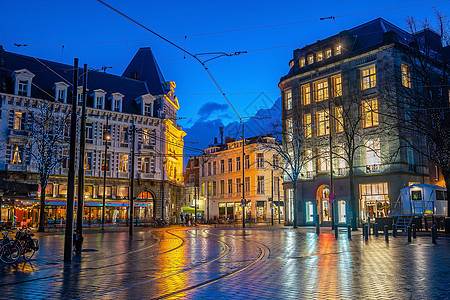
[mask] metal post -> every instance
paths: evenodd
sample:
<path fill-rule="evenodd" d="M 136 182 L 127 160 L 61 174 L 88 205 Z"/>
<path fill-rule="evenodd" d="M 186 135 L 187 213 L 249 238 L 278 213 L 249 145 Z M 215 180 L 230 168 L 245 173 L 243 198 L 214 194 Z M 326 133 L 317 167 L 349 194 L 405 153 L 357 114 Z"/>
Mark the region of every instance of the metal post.
<path fill-rule="evenodd" d="M 411 226 L 407 226 L 407 235 L 408 243 L 412 242 L 411 241 Z"/>
<path fill-rule="evenodd" d="M 244 205 L 243 210 L 243 228 L 245 228 L 245 211 L 246 207 L 245 192 L 245 148 L 245 142 L 244 127 L 244 123 L 242 123 L 242 159 L 243 163 L 242 174 L 242 182 L 243 186 L 242 191 L 242 197 Z"/>
<path fill-rule="evenodd" d="M 365 240 L 366 241 L 368 241 L 369 233 L 369 228 L 368 224 L 364 224 Z"/>
<path fill-rule="evenodd" d="M 106 131 L 110 130 L 109 129 L 109 114 L 106 114 L 106 128 L 104 134 L 105 149 L 104 152 L 104 159 L 103 186 L 103 192 L 102 213 L 102 230 L 104 230 L 105 219 L 106 207 L 106 181 L 107 169 L 109 168 L 108 161 L 108 152 L 107 154 L 108 148 L 108 141 L 110 138 L 110 133 Z"/>
<path fill-rule="evenodd" d="M 414 240 L 417 236 L 416 233 L 416 224 L 412 224 L 412 233 Z"/>
<path fill-rule="evenodd" d="M 378 232 L 378 223 L 374 223 L 373 226 L 373 234 L 376 236 L 374 237 L 378 237 L 379 233 Z"/>
<path fill-rule="evenodd" d="M 393 224 L 392 228 L 393 226 L 393 232 L 392 233 L 393 237 L 396 237 L 397 235 L 397 231 L 396 224 Z"/>
<path fill-rule="evenodd" d="M 136 128 L 134 123 L 134 119 L 133 118 L 132 131 L 132 143 L 131 164 L 131 176 L 130 181 L 131 179 L 130 186 L 130 212 L 129 235 L 131 236 L 133 235 L 134 217 L 134 187 L 135 167 L 135 148 L 136 140 L 135 142 Z"/>
<path fill-rule="evenodd" d="M 388 242 L 389 242 L 388 226 L 389 225 L 384 225 L 384 231 L 385 241 Z"/>
<path fill-rule="evenodd" d="M 436 236 L 437 234 L 435 226 L 434 225 L 431 227 L 431 231 L 432 243 L 435 244 L 437 243 L 436 239 L 437 240 Z"/>
<path fill-rule="evenodd" d="M 87 64 L 84 64 L 83 84 L 82 105 L 82 109 L 80 131 L 79 157 L 78 184 L 77 212 L 77 222 L 76 230 L 82 239 L 83 224 L 84 206 L 84 192 L 85 170 L 85 143 L 86 121 L 86 112 L 87 78 Z M 81 251 L 81 244 L 77 243 L 77 244 L 80 249 L 77 248 L 77 251 Z M 77 94 L 78 87 L 74 87 Z"/>
<path fill-rule="evenodd" d="M 351 231 L 352 233 L 351 225 L 347 225 L 347 227 L 348 239 L 351 240 Z"/>
<path fill-rule="evenodd" d="M 316 234 L 319 235 L 320 233 L 320 229 L 319 218 L 319 214 L 316 214 Z"/>
<path fill-rule="evenodd" d="M 370 229 L 371 227 L 370 217 L 369 216 L 367 225 L 368 227 L 368 233 L 367 231 L 368 235 L 371 235 Z"/>
<path fill-rule="evenodd" d="M 197 197 L 196 184 L 195 180 L 196 182 L 195 176 L 194 178 L 194 201 L 195 217 L 195 226 L 197 226 L 197 208 L 198 202 Z M 197 158 L 195 156 L 194 159 L 194 164 Z"/>
<path fill-rule="evenodd" d="M 74 80 L 72 98 L 71 126 L 70 131 L 70 140 L 69 161 L 68 184 L 67 198 L 66 209 L 66 225 L 65 232 L 64 255 L 64 261 L 69 262 L 72 260 L 73 238 L 73 223 L 74 207 L 75 185 L 75 171 L 76 149 L 77 123 L 76 101 L 77 101 L 78 72 L 78 58 L 74 58 Z"/>
<path fill-rule="evenodd" d="M 274 191 L 274 185 L 273 168 L 271 171 L 271 183 L 272 181 L 271 188 L 271 203 L 272 201 L 271 210 L 271 224 L 273 227 L 274 223 Z"/>
<path fill-rule="evenodd" d="M 330 173 L 330 193 L 334 195 L 334 185 L 333 170 L 333 166 L 332 145 L 332 123 L 334 123 L 330 120 L 332 119 L 331 100 L 328 101 L 329 117 L 329 143 Z M 331 224 L 332 229 L 334 229 L 335 225 L 334 200 L 335 199 L 331 199 L 331 206 L 330 210 Z"/>
<path fill-rule="evenodd" d="M 281 213 L 280 206 L 281 208 L 280 193 L 280 187 L 281 189 L 280 182 L 280 177 L 276 177 L 278 178 L 278 191 L 277 189 L 278 195 L 277 194 L 278 204 L 278 219 L 280 225 L 281 223 Z M 284 207 L 285 212 L 286 214 L 285 204 Z"/>
<path fill-rule="evenodd" d="M 334 224 L 334 230 L 335 238 L 338 239 L 338 228 L 337 224 Z"/>

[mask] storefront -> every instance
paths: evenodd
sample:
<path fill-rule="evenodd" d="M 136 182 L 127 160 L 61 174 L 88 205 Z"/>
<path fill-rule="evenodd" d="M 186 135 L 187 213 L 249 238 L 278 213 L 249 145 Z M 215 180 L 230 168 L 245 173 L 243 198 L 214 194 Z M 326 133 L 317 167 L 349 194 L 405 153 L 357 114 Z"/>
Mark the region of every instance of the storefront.
<path fill-rule="evenodd" d="M 256 220 L 257 222 L 261 222 L 266 221 L 266 212 L 267 214 L 266 207 L 266 201 L 256 201 Z"/>
<path fill-rule="evenodd" d="M 274 220 L 277 220 L 284 221 L 285 217 L 284 202 L 285 201 L 273 201 L 273 210 L 274 215 L 273 216 Z"/>
<path fill-rule="evenodd" d="M 361 206 L 361 217 L 363 221 L 367 221 L 369 217 L 372 219 L 376 218 L 380 218 L 389 216 L 390 208 L 390 203 L 388 195 L 388 183 L 360 184 Z"/>

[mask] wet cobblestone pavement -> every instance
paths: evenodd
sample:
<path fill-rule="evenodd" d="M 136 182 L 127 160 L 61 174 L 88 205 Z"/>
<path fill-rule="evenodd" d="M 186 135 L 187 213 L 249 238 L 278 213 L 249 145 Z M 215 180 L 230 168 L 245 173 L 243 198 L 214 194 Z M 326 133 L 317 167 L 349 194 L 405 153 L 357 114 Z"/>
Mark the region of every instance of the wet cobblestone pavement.
<path fill-rule="evenodd" d="M 338 241 L 329 229 L 317 236 L 313 229 L 304 228 L 295 230 L 290 228 L 276 227 L 253 228 L 244 230 L 235 228 L 215 228 L 203 226 L 197 228 L 173 227 L 161 229 L 137 229 L 131 242 L 126 231 L 85 234 L 84 252 L 69 265 L 62 264 L 63 234 L 38 234 L 41 248 L 29 264 L 22 261 L 14 265 L 0 265 L 0 299 L 239 299 L 317 299 L 321 298 L 354 299 L 450 299 L 450 238 L 440 238 L 437 245 L 432 245 L 430 237 L 419 237 L 408 244 L 406 237 L 400 236 L 386 243 L 383 236 L 376 237 L 372 236 L 366 242 L 358 233 L 348 242 L 346 230 L 341 231 Z"/>

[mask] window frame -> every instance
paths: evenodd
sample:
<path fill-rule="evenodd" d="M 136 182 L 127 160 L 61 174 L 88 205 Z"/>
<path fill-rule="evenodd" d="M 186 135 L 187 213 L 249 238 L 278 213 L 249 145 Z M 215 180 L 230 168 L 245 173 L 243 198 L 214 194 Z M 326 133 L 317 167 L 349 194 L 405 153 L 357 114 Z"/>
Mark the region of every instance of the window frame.
<path fill-rule="evenodd" d="M 327 110 L 321 110 L 316 112 L 317 135 L 318 136 L 324 136 L 329 134 L 330 132 L 329 115 L 329 111 Z"/>
<path fill-rule="evenodd" d="M 377 65 L 373 64 L 372 65 L 360 68 L 360 70 L 361 90 L 366 90 L 377 87 L 377 73 L 376 66 Z M 364 72 L 365 72 L 368 71 L 368 72 L 365 76 Z M 372 69 L 375 72 L 371 73 Z M 367 79 L 367 82 L 365 82 L 365 79 Z"/>
<path fill-rule="evenodd" d="M 371 99 L 367 99 L 362 101 L 362 106 L 363 128 L 369 128 L 379 126 L 380 123 L 379 118 L 379 109 L 378 100 L 377 98 L 373 98 Z M 370 116 L 370 124 L 367 123 L 368 117 L 366 116 Z M 374 103 L 376 104 L 376 108 L 374 110 Z M 371 103 L 367 105 L 366 104 L 366 103 Z"/>
<path fill-rule="evenodd" d="M 301 93 L 302 101 L 303 105 L 310 105 L 311 103 L 311 88 L 310 84 L 305 84 L 301 86 Z"/>
<path fill-rule="evenodd" d="M 316 102 L 325 101 L 329 99 L 329 88 L 328 79 L 324 79 L 322 80 L 321 80 L 314 82 L 314 99 Z"/>

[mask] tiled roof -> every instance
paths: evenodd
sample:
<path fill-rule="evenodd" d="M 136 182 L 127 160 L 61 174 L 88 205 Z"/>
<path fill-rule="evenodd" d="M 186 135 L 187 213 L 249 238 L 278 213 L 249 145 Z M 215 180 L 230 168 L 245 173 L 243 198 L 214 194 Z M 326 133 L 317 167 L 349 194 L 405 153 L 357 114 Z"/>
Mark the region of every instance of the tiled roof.
<path fill-rule="evenodd" d="M 127 70 L 134 65 L 139 64 L 139 59 L 145 60 L 141 65 L 141 73 L 140 80 L 131 79 L 127 76 L 119 76 L 97 71 L 88 71 L 88 95 L 97 89 L 103 89 L 107 94 L 107 98 L 113 93 L 119 92 L 124 95 L 122 107 L 122 112 L 138 114 L 140 110 L 134 100 L 140 96 L 150 93 L 153 95 L 159 95 L 163 94 L 163 81 L 158 82 L 156 79 L 164 80 L 155 59 L 151 53 L 152 64 L 147 63 L 148 57 L 142 57 L 142 52 L 148 53 L 145 56 L 151 51 L 150 48 L 143 48 L 138 51 Z M 0 74 L 5 82 L 5 86 L 1 92 L 14 93 L 14 84 L 12 80 L 12 74 L 14 70 L 26 69 L 35 74 L 32 83 L 31 97 L 49 100 L 52 100 L 55 94 L 54 89 L 54 83 L 63 81 L 70 84 L 69 91 L 69 95 L 71 94 L 73 81 L 73 66 L 56 62 L 4 51 L 2 59 L 4 63 Z M 79 74 L 78 86 L 82 86 L 83 82 L 82 76 L 83 70 L 80 65 Z M 111 110 L 111 104 L 108 99 L 105 104 L 105 109 Z M 87 106 L 93 107 L 92 98 L 89 96 Z M 72 102 L 68 95 L 68 103 Z"/>

